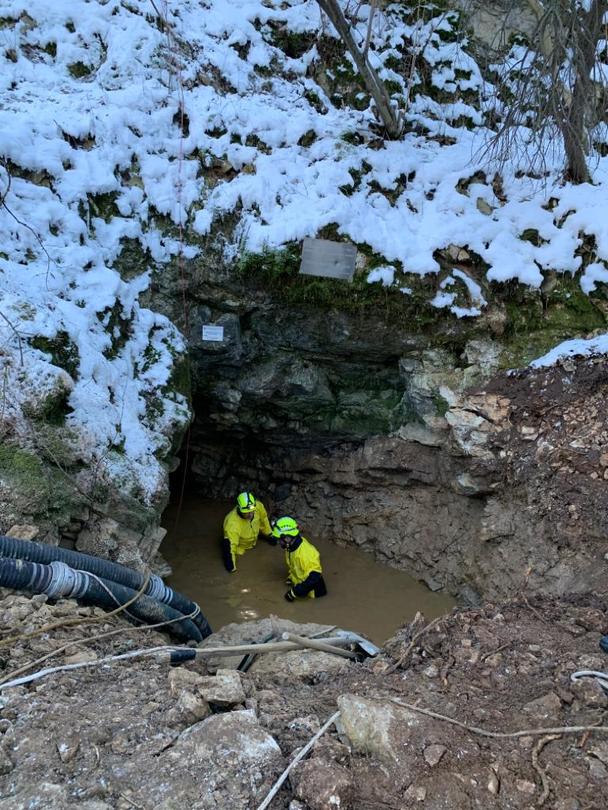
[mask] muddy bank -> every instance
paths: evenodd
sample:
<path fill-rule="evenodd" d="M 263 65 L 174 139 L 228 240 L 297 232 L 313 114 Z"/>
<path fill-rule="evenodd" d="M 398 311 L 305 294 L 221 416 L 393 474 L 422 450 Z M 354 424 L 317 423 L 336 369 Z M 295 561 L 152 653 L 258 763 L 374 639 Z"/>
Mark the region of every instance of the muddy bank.
<path fill-rule="evenodd" d="M 570 674 L 578 668 L 602 669 L 608 659 L 598 648 L 599 635 L 606 629 L 603 602 L 589 596 L 559 603 L 539 599 L 454 611 L 418 637 L 422 619 L 396 633 L 379 659 L 358 665 L 315 651 L 260 657 L 247 673 L 230 672 L 231 660 L 196 662 L 177 668 L 157 661 L 144 660 L 64 673 L 1 693 L 0 756 L 0 808 L 4 810 L 42 806 L 51 810 L 74 807 L 92 810 L 175 808 L 255 810 L 290 759 L 337 709 L 342 711 L 338 730 L 332 727 L 313 748 L 309 759 L 297 767 L 270 807 L 274 810 L 328 810 L 337 806 L 352 810 L 377 810 L 381 807 L 465 810 L 484 807 L 524 810 L 542 805 L 560 810 L 599 810 L 608 804 L 608 742 L 598 733 L 539 735 L 494 739 L 397 705 L 400 700 L 482 729 L 504 731 L 578 725 L 607 725 L 607 698 L 594 682 L 571 683 Z M 165 642 L 155 630 L 128 630 L 124 636 L 93 640 L 93 628 L 63 628 L 1 648 L 2 677 L 71 640 L 77 645 L 57 655 L 57 663 Z M 10 595 L 1 601 L 3 636 L 33 629 L 58 618 L 95 613 L 66 602 L 51 605 Z M 259 640 L 273 628 L 268 621 L 229 626 L 204 644 Z M 120 618 L 99 622 L 96 632 L 121 625 Z M 297 626 L 303 635 L 319 630 L 318 624 Z"/>

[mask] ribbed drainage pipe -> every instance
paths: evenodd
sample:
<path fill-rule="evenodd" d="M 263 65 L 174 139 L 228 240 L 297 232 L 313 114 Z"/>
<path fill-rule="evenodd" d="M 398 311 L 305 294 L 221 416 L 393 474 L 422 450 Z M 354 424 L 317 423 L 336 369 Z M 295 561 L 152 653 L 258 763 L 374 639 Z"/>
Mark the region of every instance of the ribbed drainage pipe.
<path fill-rule="evenodd" d="M 97 606 L 110 611 L 125 604 L 135 596 L 137 592 L 131 588 L 91 574 L 87 572 L 74 570 L 61 561 L 52 561 L 49 565 L 18 559 L 5 559 L 0 559 L 0 586 L 21 590 L 35 594 L 44 593 L 53 598 L 75 598 L 82 604 Z M 164 629 L 182 641 L 202 641 L 203 635 L 193 621 L 172 607 L 145 595 L 141 595 L 122 612 L 125 616 L 146 624 L 155 624 L 169 622 Z"/>
<path fill-rule="evenodd" d="M 49 564 L 54 561 L 59 561 L 76 570 L 85 571 L 131 589 L 136 592 L 140 590 L 145 580 L 145 576 L 139 572 L 119 564 L 79 552 L 33 541 L 24 540 L 0 535 L 0 558 L 19 559 L 38 563 Z M 198 614 L 192 619 L 199 629 L 203 639 L 212 633 L 211 628 L 205 617 L 196 603 L 166 585 L 158 575 L 151 575 L 144 594 L 159 602 L 165 603 L 184 615 L 192 614 L 198 609 Z"/>

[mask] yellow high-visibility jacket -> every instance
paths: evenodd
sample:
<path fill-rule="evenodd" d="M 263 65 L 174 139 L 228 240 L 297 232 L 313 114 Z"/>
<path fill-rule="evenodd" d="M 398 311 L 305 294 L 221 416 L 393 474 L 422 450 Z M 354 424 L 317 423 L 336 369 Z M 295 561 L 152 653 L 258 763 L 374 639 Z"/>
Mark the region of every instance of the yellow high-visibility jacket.
<path fill-rule="evenodd" d="M 285 559 L 287 566 L 289 579 L 294 587 L 306 580 L 312 572 L 322 573 L 322 569 L 319 552 L 313 544 L 309 542 L 306 538 L 302 537 L 301 542 L 294 551 L 285 550 Z M 306 596 L 313 599 L 315 596 L 314 590 L 310 590 Z"/>
<path fill-rule="evenodd" d="M 271 529 L 266 510 L 263 504 L 258 500 L 256 504 L 253 520 L 249 521 L 244 519 L 239 515 L 236 507 L 226 515 L 223 526 L 224 536 L 229 542 L 234 567 L 236 567 L 236 556 L 244 553 L 255 546 L 260 532 L 267 536 L 271 534 Z"/>

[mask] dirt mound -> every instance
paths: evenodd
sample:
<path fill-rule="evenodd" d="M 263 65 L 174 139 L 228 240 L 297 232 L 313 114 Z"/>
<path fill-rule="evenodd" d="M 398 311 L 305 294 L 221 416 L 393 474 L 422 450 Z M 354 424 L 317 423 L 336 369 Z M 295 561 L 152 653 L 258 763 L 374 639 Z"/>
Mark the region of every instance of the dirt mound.
<path fill-rule="evenodd" d="M 95 658 L 98 664 L 66 671 L 0 692 L 0 810 L 37 807 L 100 810 L 139 808 L 256 809 L 284 768 L 338 708 L 341 718 L 316 743 L 307 759 L 296 766 L 270 806 L 295 810 L 410 808 L 463 810 L 480 807 L 520 809 L 542 806 L 563 810 L 600 810 L 608 805 L 608 734 L 595 732 L 541 732 L 500 738 L 479 732 L 516 732 L 529 729 L 608 725 L 607 697 L 595 680 L 570 681 L 574 670 L 606 668 L 608 657 L 597 646 L 606 625 L 602 602 L 593 595 L 560 602 L 536 599 L 455 611 L 426 628 L 421 616 L 391 639 L 380 656 L 360 664 L 340 662 L 304 651 L 291 657 L 288 671 L 267 657 L 244 673 L 229 668 L 236 660 L 208 663 L 201 658 L 178 667 L 170 666 L 166 656 L 99 663 L 104 656 L 166 644 L 166 638 L 155 631 L 131 628 L 119 618 L 105 619 L 99 612 L 64 601 L 56 605 L 12 595 L 0 601 L 3 629 L 0 650 L 3 681 L 31 663 L 32 669 Z M 259 640 L 269 632 L 263 621 L 231 626 L 205 644 Z M 49 629 L 37 636 L 23 636 L 56 620 L 101 618 L 93 625 Z M 75 645 L 43 661 L 44 656 L 69 642 Z M 118 634 L 95 639 L 96 634 L 119 630 Z M 316 628 L 300 625 L 303 634 Z"/>

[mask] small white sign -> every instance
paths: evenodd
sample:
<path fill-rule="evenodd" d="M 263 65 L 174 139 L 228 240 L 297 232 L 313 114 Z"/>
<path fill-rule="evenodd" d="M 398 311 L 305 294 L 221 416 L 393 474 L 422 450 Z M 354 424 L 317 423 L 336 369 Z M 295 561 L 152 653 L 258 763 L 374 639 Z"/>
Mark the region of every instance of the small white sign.
<path fill-rule="evenodd" d="M 202 327 L 202 337 L 203 341 L 223 342 L 224 338 L 224 327 L 216 325 L 208 324 L 204 324 Z"/>

